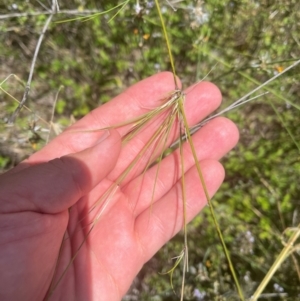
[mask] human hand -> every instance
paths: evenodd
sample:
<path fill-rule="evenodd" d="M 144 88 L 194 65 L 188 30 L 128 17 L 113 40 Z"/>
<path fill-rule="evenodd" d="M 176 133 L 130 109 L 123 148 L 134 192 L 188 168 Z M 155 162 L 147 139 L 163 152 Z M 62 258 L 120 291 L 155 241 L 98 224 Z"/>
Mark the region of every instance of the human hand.
<path fill-rule="evenodd" d="M 0 293 L 0 300 L 42 300 L 46 298 L 50 285 L 58 283 L 49 300 L 120 300 L 129 288 L 134 278 L 144 264 L 171 238 L 182 228 L 182 209 L 180 199 L 181 180 L 178 173 L 179 155 L 177 151 L 163 159 L 158 176 L 154 198 L 152 194 L 157 169 L 152 168 L 138 176 L 143 170 L 142 162 L 134 172 L 130 173 L 111 197 L 93 230 L 84 240 L 89 228 L 98 211 L 89 213 L 91 207 L 118 178 L 143 146 L 154 130 L 150 126 L 125 146 L 121 146 L 121 139 L 129 129 L 127 125 L 116 130 L 87 131 L 91 129 L 99 129 L 131 119 L 144 113 L 157 106 L 161 97 L 171 91 L 174 85 L 172 73 L 160 73 L 136 84 L 110 102 L 94 110 L 23 163 L 0 177 Z M 223 180 L 224 172 L 218 160 L 234 146 L 238 139 L 238 132 L 234 124 L 225 118 L 216 118 L 203 127 L 194 135 L 193 139 L 209 193 L 213 196 Z M 194 87 L 187 95 L 185 103 L 185 110 L 190 125 L 197 123 L 219 106 L 221 99 L 220 91 L 212 84 L 204 82 Z M 191 153 L 185 143 L 185 158 L 187 206 L 187 216 L 188 222 L 201 210 L 207 202 L 200 184 Z M 63 240 L 63 248 L 59 250 Z"/>

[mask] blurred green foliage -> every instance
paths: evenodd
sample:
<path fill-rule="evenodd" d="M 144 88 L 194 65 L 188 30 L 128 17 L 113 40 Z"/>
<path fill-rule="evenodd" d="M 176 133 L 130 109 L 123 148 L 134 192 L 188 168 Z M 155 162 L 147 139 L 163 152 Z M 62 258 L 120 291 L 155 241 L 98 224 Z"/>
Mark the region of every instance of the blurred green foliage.
<path fill-rule="evenodd" d="M 36 114 L 49 121 L 56 92 L 64 85 L 58 96 L 54 121 L 62 126 L 107 101 L 133 83 L 162 70 L 170 70 L 168 55 L 154 3 L 150 1 L 131 1 L 123 11 L 108 23 L 114 12 L 83 22 L 79 20 L 62 23 L 56 21 L 69 19 L 75 16 L 65 13 L 56 15 L 47 32 L 37 60 L 30 97 L 27 105 L 33 112 L 23 110 L 13 133 L 2 123 L 0 130 L 0 166 L 4 171 L 44 144 L 45 138 L 38 130 L 48 127 L 36 119 Z M 300 105 L 299 66 L 269 85 L 277 94 L 271 93 L 228 114 L 238 125 L 241 133 L 240 143 L 223 162 L 226 170 L 226 180 L 214 199 L 215 206 L 221 226 L 246 297 L 250 297 L 282 248 L 281 234 L 286 227 L 294 227 L 299 223 L 300 175 L 299 151 L 286 129 L 299 141 L 300 136 L 299 111 L 289 104 Z M 262 83 L 288 66 L 295 60 L 300 58 L 300 41 L 299 37 L 300 3 L 296 0 L 272 1 L 249 1 L 212 0 L 208 1 L 174 1 L 175 12 L 166 1 L 161 1 L 164 16 L 172 43 L 177 73 L 185 86 L 205 77 L 218 85 L 223 93 L 223 107 L 257 87 L 246 76 Z M 207 209 L 193 221 L 189 229 L 189 255 L 190 271 L 187 275 L 186 300 L 237 300 L 229 270 Z M 26 82 L 36 42 L 48 16 L 40 14 L 0 19 L 1 40 L 0 59 L 0 76 L 2 82 L 12 72 Z M 172 265 L 171 258 L 180 254 L 183 239 L 179 234 L 144 267 L 124 300 L 177 300 L 168 278 L 157 273 L 168 270 Z M 273 278 L 266 290 L 263 300 L 299 300 L 300 291 L 299 254 L 295 253 L 287 259 Z M 105 11 L 117 5 L 117 1 L 83 1 L 59 2 L 61 10 L 92 10 Z M 45 10 L 38 2 L 6 0 L 5 4 L 0 4 L 0 14 L 31 13 Z M 17 104 L 7 94 L 1 93 L 1 119 L 8 118 Z M 17 99 L 21 99 L 24 87 L 11 77 L 2 87 Z M 174 289 L 178 292 L 181 280 L 181 273 L 179 269 L 174 272 Z M 270 104 L 271 102 L 284 121 L 284 126 Z"/>

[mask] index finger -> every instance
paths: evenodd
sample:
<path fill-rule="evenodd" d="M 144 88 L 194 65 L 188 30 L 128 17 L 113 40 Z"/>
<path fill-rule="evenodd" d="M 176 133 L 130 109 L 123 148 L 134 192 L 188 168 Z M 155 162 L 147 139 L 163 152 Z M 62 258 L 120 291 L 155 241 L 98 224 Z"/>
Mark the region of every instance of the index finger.
<path fill-rule="evenodd" d="M 129 88 L 109 102 L 99 107 L 92 111 L 61 134 L 54 139 L 40 151 L 32 155 L 27 161 L 29 163 L 35 163 L 47 161 L 71 153 L 77 152 L 87 148 L 95 144 L 97 140 L 101 137 L 104 132 L 99 129 L 109 126 L 137 117 L 158 105 L 161 98 L 175 88 L 173 73 L 167 72 L 162 72 L 139 82 Z M 118 129 L 121 137 L 127 129 Z"/>

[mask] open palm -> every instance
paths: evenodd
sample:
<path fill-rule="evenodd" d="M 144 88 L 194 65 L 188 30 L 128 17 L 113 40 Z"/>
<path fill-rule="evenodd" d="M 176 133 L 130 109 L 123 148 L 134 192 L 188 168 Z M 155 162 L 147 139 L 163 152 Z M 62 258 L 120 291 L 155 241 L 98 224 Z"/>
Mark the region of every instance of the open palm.
<path fill-rule="evenodd" d="M 0 177 L 0 277 L 0 300 L 7 300 L 91 300 L 120 300 L 145 262 L 149 260 L 162 246 L 182 228 L 183 221 L 179 164 L 179 152 L 177 151 L 163 159 L 157 176 L 155 166 L 143 172 L 147 161 L 140 161 L 121 184 L 114 187 L 113 192 L 107 197 L 104 205 L 92 207 L 119 177 L 133 159 L 141 150 L 153 132 L 151 125 L 126 145 L 121 146 L 121 138 L 128 132 L 128 126 L 108 131 L 95 130 L 126 121 L 142 114 L 159 105 L 162 97 L 170 92 L 174 86 L 173 77 L 171 73 L 160 73 L 135 85 L 108 103 L 93 111 L 23 163 Z M 194 135 L 193 140 L 209 192 L 212 196 L 223 181 L 224 171 L 218 160 L 236 144 L 239 135 L 234 124 L 225 118 L 218 118 L 208 123 Z M 190 125 L 197 123 L 219 106 L 221 99 L 220 91 L 212 84 L 204 82 L 194 87 L 186 96 L 185 109 Z M 187 203 L 187 216 L 190 221 L 207 202 L 202 189 L 188 144 L 184 148 Z M 93 230 L 87 235 L 92 226 Z"/>

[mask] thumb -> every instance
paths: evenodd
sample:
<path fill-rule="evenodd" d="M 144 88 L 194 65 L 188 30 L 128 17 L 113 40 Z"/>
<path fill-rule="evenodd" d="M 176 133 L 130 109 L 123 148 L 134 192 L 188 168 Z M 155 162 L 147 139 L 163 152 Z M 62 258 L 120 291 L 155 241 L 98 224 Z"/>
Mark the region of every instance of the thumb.
<path fill-rule="evenodd" d="M 120 152 L 121 144 L 121 140 L 119 134 L 115 131 L 106 131 L 96 145 L 80 152 L 68 155 L 43 163 L 31 166 L 14 173 L 3 174 L 0 178 L 0 212 L 4 213 L 8 213 L 24 211 L 31 211 L 54 214 L 66 210 L 76 203 L 80 198 L 90 192 L 101 180 L 105 178 L 114 167 L 117 161 Z"/>

